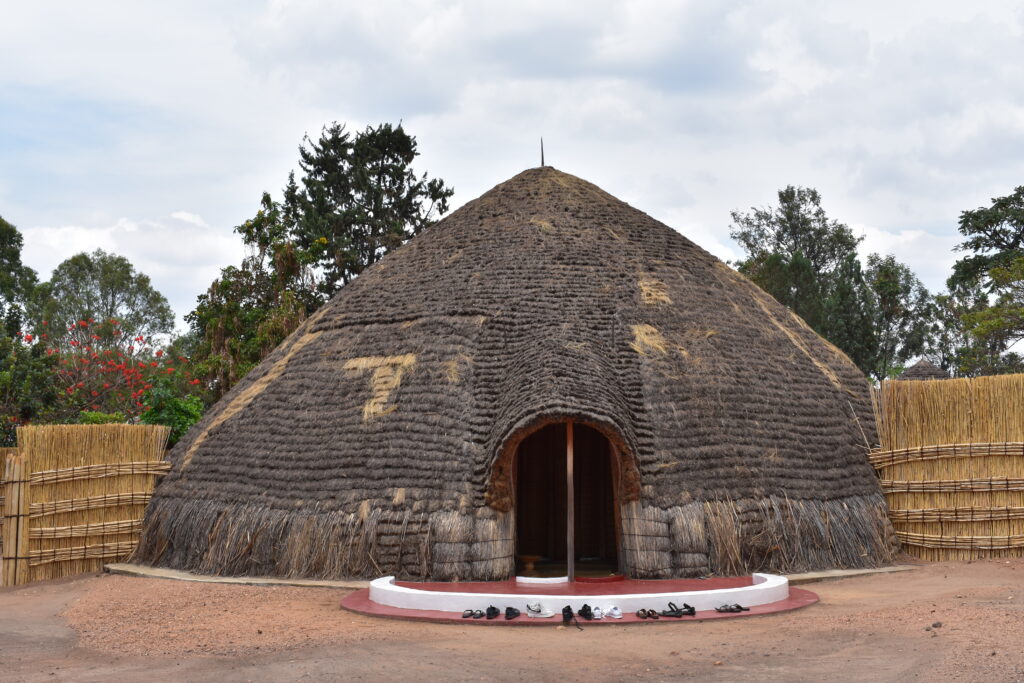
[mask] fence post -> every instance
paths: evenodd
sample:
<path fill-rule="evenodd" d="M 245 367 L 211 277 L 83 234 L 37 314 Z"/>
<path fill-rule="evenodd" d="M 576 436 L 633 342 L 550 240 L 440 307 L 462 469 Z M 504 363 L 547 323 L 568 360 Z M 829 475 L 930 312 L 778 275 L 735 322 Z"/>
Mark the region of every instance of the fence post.
<path fill-rule="evenodd" d="M 28 582 L 29 568 L 28 562 L 29 542 L 29 484 L 30 470 L 27 456 L 21 453 L 7 456 L 4 472 L 5 489 L 4 494 L 4 507 L 2 575 L 0 585 L 7 586 L 21 585 Z"/>

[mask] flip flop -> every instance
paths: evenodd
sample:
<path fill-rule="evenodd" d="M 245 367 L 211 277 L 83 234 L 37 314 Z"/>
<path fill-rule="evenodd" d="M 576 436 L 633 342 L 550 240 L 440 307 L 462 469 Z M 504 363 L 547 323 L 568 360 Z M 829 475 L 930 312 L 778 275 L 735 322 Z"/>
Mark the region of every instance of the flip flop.
<path fill-rule="evenodd" d="M 462 614 L 462 618 L 464 619 L 473 617 L 474 613 L 474 610 L 470 609 L 466 609 Z"/>
<path fill-rule="evenodd" d="M 642 608 L 636 612 L 636 616 L 641 619 L 647 619 L 647 610 Z"/>
<path fill-rule="evenodd" d="M 472 618 L 475 619 L 480 619 L 484 617 L 485 615 L 483 611 L 481 610 L 475 610 L 472 614 Z"/>

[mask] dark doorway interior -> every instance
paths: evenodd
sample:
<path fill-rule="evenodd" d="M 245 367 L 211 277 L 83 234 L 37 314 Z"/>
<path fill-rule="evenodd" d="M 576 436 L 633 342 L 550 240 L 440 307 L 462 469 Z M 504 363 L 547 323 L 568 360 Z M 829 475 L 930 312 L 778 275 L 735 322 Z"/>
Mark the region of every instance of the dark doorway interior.
<path fill-rule="evenodd" d="M 517 555 L 541 557 L 535 564 L 538 575 L 564 575 L 566 568 L 567 493 L 566 486 L 566 423 L 555 423 L 542 428 L 522 441 L 517 454 L 516 503 Z M 617 571 L 616 499 L 612 468 L 612 453 L 607 439 L 598 430 L 576 423 L 574 427 L 575 551 L 577 576 L 603 576 Z M 524 570 L 522 561 L 517 569 Z"/>

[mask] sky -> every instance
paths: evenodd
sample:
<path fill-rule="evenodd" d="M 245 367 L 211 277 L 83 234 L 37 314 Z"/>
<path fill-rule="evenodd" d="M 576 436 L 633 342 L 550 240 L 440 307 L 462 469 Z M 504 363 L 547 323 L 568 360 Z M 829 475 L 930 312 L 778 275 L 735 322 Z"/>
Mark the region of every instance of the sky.
<path fill-rule="evenodd" d="M 539 137 L 544 136 L 547 164 L 590 181 L 669 225 L 726 261 L 743 255 L 729 237 L 730 211 L 775 204 L 777 190 L 791 184 L 818 188 L 826 212 L 863 236 L 862 251 L 896 255 L 933 291 L 942 289 L 956 254 L 958 216 L 1024 184 L 1024 9 L 1016 2 L 691 2 L 666 0 L 485 2 L 286 0 L 266 2 L 0 2 L 0 215 L 20 229 L 26 241 L 22 259 L 45 279 L 57 264 L 76 253 L 99 248 L 126 256 L 167 296 L 180 321 L 225 265 L 238 264 L 245 250 L 232 228 L 254 215 L 264 190 L 279 198 L 303 137 L 336 120 L 353 129 L 400 120 L 421 148 L 414 167 L 455 187 L 454 208 L 539 161 Z"/>

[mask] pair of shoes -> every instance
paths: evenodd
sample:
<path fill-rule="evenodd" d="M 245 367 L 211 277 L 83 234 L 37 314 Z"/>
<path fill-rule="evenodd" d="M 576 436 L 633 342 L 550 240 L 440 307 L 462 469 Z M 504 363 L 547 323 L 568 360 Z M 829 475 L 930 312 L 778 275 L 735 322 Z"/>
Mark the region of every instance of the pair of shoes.
<path fill-rule="evenodd" d="M 641 609 L 635 614 L 641 619 L 658 619 L 661 617 L 656 610 L 650 609 Z"/>
<path fill-rule="evenodd" d="M 540 603 L 526 604 L 528 617 L 543 618 L 549 618 L 553 616 L 554 612 Z"/>
<path fill-rule="evenodd" d="M 566 605 L 566 606 L 562 608 L 562 620 L 564 625 L 568 625 L 570 622 L 574 623 L 579 630 L 583 630 L 576 619 L 573 611 L 570 605 Z"/>
<path fill-rule="evenodd" d="M 615 619 L 622 619 L 623 617 L 621 609 L 617 606 L 611 606 L 605 611 L 604 616 Z"/>
<path fill-rule="evenodd" d="M 579 609 L 578 614 L 579 616 L 589 621 L 595 618 L 594 613 L 592 609 L 588 604 L 585 604 Z"/>
<path fill-rule="evenodd" d="M 695 616 L 696 609 L 685 602 L 682 608 L 679 608 L 674 602 L 669 602 L 668 605 L 669 609 L 661 612 L 660 614 L 665 617 L 680 618 L 684 616 Z"/>
<path fill-rule="evenodd" d="M 486 611 L 467 609 L 462 614 L 463 619 L 471 618 L 476 619 L 485 618 L 491 621 L 501 615 L 501 611 L 492 605 L 488 607 Z M 505 619 L 509 620 L 517 618 L 522 613 L 518 609 L 511 607 L 506 607 L 505 614 Z"/>
<path fill-rule="evenodd" d="M 728 613 L 736 613 L 745 611 L 749 611 L 749 608 L 744 607 L 738 604 L 725 604 L 715 608 L 717 612 Z"/>

